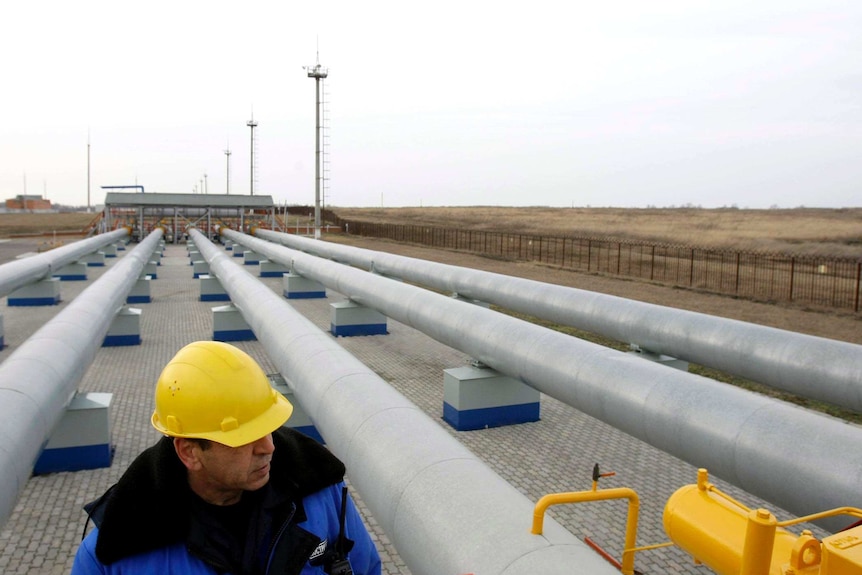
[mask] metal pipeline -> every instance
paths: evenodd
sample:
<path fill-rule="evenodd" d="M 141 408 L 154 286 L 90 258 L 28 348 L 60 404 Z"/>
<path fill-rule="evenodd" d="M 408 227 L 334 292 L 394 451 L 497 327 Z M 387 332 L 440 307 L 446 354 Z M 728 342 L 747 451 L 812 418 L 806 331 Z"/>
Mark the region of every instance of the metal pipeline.
<path fill-rule="evenodd" d="M 126 227 L 110 232 L 82 240 L 30 257 L 5 263 L 0 266 L 0 298 L 23 286 L 48 277 L 65 266 L 76 261 L 85 255 L 92 253 L 104 246 L 128 236 L 129 231 Z"/>
<path fill-rule="evenodd" d="M 575 408 L 698 467 L 705 467 L 728 482 L 794 513 L 804 515 L 824 509 L 862 504 L 862 430 L 857 426 L 709 379 L 666 367 L 464 302 L 229 230 L 220 231 L 226 238 L 237 241 L 250 249 L 391 318 L 418 329 L 439 342 L 462 351 L 485 364 Z M 827 528 L 837 529 L 841 524 L 831 522 Z"/>
<path fill-rule="evenodd" d="M 346 463 L 351 481 L 415 575 L 478 573 L 489 575 L 571 574 L 575 565 L 579 573 L 606 575 L 618 572 L 555 521 L 546 520 L 542 536 L 529 534 L 529 521 L 534 505 L 408 400 L 291 307 L 281 296 L 275 293 L 195 230 L 189 232 L 200 252 L 287 381 L 325 439 L 329 448 Z"/>
<path fill-rule="evenodd" d="M 117 262 L 97 281 L 83 291 L 60 312 L 17 348 L 0 366 L 0 526 L 8 519 L 42 449 L 75 393 L 77 386 L 101 345 L 115 315 L 120 310 L 162 236 L 163 230 L 157 229 L 135 248 Z"/>
<path fill-rule="evenodd" d="M 862 346 L 708 315 L 625 299 L 619 297 L 492 273 L 313 240 L 283 233 L 257 229 L 256 236 L 302 251 L 389 276 L 486 302 L 535 317 L 578 328 L 622 342 L 636 344 L 643 349 L 668 355 L 724 371 L 792 393 L 862 412 Z"/>

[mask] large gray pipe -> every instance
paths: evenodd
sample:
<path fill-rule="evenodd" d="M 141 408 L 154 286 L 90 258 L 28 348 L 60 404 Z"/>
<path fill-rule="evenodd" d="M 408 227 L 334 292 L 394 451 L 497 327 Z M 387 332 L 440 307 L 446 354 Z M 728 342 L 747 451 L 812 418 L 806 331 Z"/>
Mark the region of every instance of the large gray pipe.
<path fill-rule="evenodd" d="M 661 365 L 525 322 L 490 310 L 225 229 L 221 234 L 354 300 L 421 331 L 440 342 L 460 350 L 503 373 L 518 378 L 534 388 L 696 466 L 708 468 L 710 472 L 743 489 L 799 515 L 845 506 L 862 506 L 862 431 L 859 427 L 709 379 Z M 842 525 L 836 520 L 828 528 Z"/>
<path fill-rule="evenodd" d="M 0 366 L 0 525 L 5 523 L 32 471 L 34 464 L 76 390 L 77 386 L 101 345 L 115 315 L 120 310 L 162 236 L 162 230 L 158 229 L 114 265 L 99 279 L 81 293 L 60 312 L 17 348 Z"/>
<path fill-rule="evenodd" d="M 795 394 L 862 412 L 862 346 L 698 313 L 655 305 L 603 294 L 492 273 L 318 241 L 266 230 L 256 230 L 258 236 L 302 251 L 440 290 L 451 292 L 560 324 L 569 325 L 619 341 L 637 344 L 642 348 L 718 369 Z"/>
<path fill-rule="evenodd" d="M 352 481 L 414 575 L 467 574 L 488 575 L 583 574 L 608 575 L 619 572 L 548 516 L 543 536 L 529 534 L 534 504 L 503 480 L 435 422 L 295 310 L 290 305 L 206 239 L 202 233 L 192 229 L 191 236 L 203 256 L 245 318 L 335 454 L 345 461 Z"/>
<path fill-rule="evenodd" d="M 63 267 L 78 260 L 85 255 L 95 252 L 100 248 L 124 238 L 128 235 L 128 229 L 124 228 L 111 232 L 75 242 L 34 256 L 6 263 L 0 266 L 0 298 L 21 287 L 50 276 Z"/>

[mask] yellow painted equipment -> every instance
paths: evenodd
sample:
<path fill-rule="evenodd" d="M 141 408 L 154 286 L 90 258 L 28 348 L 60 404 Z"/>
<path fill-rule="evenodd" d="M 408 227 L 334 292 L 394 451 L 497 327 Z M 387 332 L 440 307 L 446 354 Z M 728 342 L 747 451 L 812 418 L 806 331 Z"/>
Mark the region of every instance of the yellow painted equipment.
<path fill-rule="evenodd" d="M 665 531 L 674 543 L 720 575 L 862 575 L 862 526 L 838 533 L 819 541 L 806 530 L 800 535 L 793 534 L 783 527 L 829 516 L 843 514 L 862 517 L 862 509 L 842 508 L 792 520 L 780 522 L 766 509 L 751 510 L 720 491 L 708 481 L 707 470 L 700 469 L 697 484 L 682 487 L 671 496 L 665 507 L 663 518 Z"/>
<path fill-rule="evenodd" d="M 592 490 L 586 491 L 559 493 L 544 495 L 535 505 L 531 532 L 538 535 L 542 535 L 544 514 L 549 506 L 561 504 L 617 499 L 628 499 L 628 514 L 626 526 L 625 548 L 623 552 L 622 562 L 619 567 L 623 575 L 634 575 L 634 553 L 642 549 L 635 548 L 639 508 L 639 498 L 635 491 L 629 488 L 617 488 L 598 490 L 598 480 L 603 477 L 614 476 L 614 472 L 600 474 L 598 464 L 595 464 L 593 472 Z"/>

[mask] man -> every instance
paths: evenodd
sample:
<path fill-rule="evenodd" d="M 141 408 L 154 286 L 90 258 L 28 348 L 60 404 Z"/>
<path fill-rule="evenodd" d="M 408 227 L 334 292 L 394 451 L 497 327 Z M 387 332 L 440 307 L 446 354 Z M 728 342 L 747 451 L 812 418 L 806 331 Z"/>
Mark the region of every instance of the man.
<path fill-rule="evenodd" d="M 265 373 L 251 357 L 232 345 L 205 340 L 187 345 L 166 365 L 157 383 L 152 425 L 167 436 L 138 456 L 118 482 L 100 498 L 84 507 L 97 526 L 78 548 L 71 575 L 108 574 L 170 574 L 294 575 L 331 574 L 379 575 L 381 570 L 379 555 L 343 485 L 344 465 L 319 443 L 295 431 L 281 427 L 293 411 L 292 405 L 271 387 Z"/>

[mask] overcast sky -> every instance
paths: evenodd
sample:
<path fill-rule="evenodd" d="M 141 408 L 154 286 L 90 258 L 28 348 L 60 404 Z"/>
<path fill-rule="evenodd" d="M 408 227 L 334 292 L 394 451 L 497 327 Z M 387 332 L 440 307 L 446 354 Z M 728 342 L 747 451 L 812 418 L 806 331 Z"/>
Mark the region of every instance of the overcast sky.
<path fill-rule="evenodd" d="M 302 68 L 319 60 L 328 70 L 328 206 L 516 205 L 645 207 L 693 204 L 705 207 L 845 207 L 862 205 L 862 2 L 855 0 L 644 0 L 481 2 L 440 0 L 433 2 L 234 2 L 177 0 L 49 2 L 30 0 L 5 3 L 0 20 L 0 193 L 4 199 L 22 193 L 43 194 L 56 203 L 87 205 L 87 138 L 90 142 L 91 203 L 101 203 L 107 185 L 142 185 L 148 193 L 226 193 L 226 148 L 230 147 L 230 193 L 250 193 L 250 118 L 258 122 L 255 193 L 272 195 L 278 204 L 314 203 L 314 83 Z"/>

